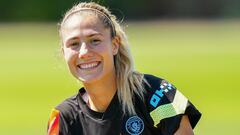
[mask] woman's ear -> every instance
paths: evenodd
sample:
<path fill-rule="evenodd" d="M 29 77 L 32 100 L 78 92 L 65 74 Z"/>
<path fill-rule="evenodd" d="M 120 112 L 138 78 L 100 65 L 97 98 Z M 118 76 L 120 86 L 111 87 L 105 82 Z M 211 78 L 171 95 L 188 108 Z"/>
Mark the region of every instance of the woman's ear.
<path fill-rule="evenodd" d="M 120 44 L 120 40 L 118 36 L 114 37 L 114 39 L 112 41 L 112 46 L 113 44 L 112 49 L 113 55 L 116 55 L 118 52 Z"/>

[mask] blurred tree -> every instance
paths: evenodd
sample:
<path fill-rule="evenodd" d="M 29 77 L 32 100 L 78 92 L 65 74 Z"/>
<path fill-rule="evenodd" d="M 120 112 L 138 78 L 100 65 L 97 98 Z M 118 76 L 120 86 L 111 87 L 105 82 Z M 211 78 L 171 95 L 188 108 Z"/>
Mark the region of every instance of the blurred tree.
<path fill-rule="evenodd" d="M 191 18 L 208 17 L 206 18 L 236 17 L 240 17 L 240 0 L 180 0 L 182 1 L 176 0 L 131 0 L 127 1 L 113 0 L 54 0 L 10 0 L 12 1 L 4 0 L 0 0 L 0 22 L 7 21 L 53 21 L 60 20 L 65 11 L 75 4 L 81 1 L 94 1 L 98 3 L 102 4 L 110 8 L 112 12 L 120 18 L 132 19 L 165 18 L 180 18 L 184 17 Z"/>

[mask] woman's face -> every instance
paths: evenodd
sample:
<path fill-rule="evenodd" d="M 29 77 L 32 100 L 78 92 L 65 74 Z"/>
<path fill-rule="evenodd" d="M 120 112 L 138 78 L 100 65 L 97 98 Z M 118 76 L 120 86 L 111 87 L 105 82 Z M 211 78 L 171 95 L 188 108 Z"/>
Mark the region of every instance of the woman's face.
<path fill-rule="evenodd" d="M 105 28 L 100 20 L 94 15 L 89 14 L 85 15 L 74 14 L 67 19 L 62 27 L 61 32 L 62 32 L 63 50 L 64 56 L 70 70 L 73 75 L 84 83 L 93 83 L 97 81 L 104 81 L 104 78 L 111 77 L 115 74 L 114 62 L 113 57 L 117 52 L 119 46 L 116 41 L 111 39 L 110 29 Z"/>

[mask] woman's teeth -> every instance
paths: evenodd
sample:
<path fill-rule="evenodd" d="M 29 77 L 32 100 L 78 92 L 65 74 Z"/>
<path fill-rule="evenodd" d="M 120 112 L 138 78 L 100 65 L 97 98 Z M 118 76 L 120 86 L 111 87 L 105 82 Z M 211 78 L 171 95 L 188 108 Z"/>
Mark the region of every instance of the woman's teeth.
<path fill-rule="evenodd" d="M 97 66 L 99 62 L 94 62 L 92 63 L 85 64 L 81 64 L 78 66 L 82 69 L 89 69 L 93 68 Z"/>

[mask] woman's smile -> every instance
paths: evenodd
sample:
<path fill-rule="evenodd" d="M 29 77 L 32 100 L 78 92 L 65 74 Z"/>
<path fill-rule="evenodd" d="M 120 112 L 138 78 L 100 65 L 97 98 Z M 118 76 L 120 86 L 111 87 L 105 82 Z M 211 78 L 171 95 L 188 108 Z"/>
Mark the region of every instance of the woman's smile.
<path fill-rule="evenodd" d="M 96 68 L 102 63 L 99 61 L 92 61 L 94 62 L 89 62 L 78 64 L 77 67 L 81 70 L 91 70 Z"/>

